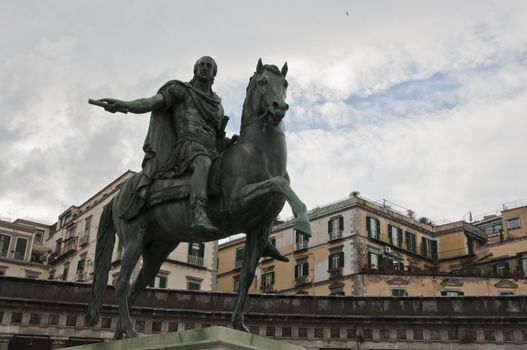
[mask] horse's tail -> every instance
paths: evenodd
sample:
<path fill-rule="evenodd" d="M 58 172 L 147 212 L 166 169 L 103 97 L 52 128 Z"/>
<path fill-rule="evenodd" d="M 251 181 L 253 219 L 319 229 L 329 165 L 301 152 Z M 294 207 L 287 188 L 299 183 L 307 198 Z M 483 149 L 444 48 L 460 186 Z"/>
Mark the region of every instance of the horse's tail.
<path fill-rule="evenodd" d="M 110 270 L 112 253 L 115 242 L 115 234 L 116 232 L 112 217 L 114 198 L 104 208 L 100 220 L 98 229 L 95 256 L 95 268 L 88 307 L 88 312 L 86 318 L 87 325 L 94 326 L 97 322 L 102 305 L 103 296 L 107 286 L 108 276 Z"/>

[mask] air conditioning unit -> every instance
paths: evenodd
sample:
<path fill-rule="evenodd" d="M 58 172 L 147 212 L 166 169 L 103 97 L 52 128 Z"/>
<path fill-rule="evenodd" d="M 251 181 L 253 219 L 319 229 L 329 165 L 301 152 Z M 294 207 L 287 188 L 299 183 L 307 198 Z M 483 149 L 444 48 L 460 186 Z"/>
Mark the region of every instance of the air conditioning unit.
<path fill-rule="evenodd" d="M 384 247 L 384 252 L 387 253 L 391 253 L 392 251 L 391 247 L 387 246 Z"/>

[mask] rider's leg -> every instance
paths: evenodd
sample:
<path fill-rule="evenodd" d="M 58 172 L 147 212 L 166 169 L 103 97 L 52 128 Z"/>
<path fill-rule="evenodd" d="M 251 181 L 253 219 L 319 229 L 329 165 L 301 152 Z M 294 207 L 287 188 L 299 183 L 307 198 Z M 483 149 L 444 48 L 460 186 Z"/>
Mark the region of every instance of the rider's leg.
<path fill-rule="evenodd" d="M 204 155 L 200 155 L 195 157 L 190 165 L 193 172 L 191 179 L 191 193 L 190 202 L 193 213 L 193 222 L 191 228 L 197 231 L 215 232 L 219 230 L 211 223 L 206 213 L 207 193 L 207 187 L 208 177 L 212 162 L 210 157 Z"/>

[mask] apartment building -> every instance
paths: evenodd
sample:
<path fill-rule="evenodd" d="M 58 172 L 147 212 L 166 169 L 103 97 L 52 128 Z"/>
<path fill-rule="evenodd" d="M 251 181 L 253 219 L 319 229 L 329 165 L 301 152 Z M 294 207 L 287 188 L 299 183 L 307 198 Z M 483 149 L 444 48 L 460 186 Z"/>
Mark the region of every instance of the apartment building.
<path fill-rule="evenodd" d="M 509 240 L 494 242 L 485 229 L 490 225 L 485 221 L 468 223 L 464 221 L 436 224 L 425 218 L 415 218 L 412 211 L 400 210 L 387 202 L 375 202 L 354 195 L 343 200 L 310 210 L 312 233 L 310 238 L 294 231 L 292 220 L 276 224 L 270 236 L 277 248 L 291 260 L 287 264 L 270 259 L 262 259 L 257 268 L 255 280 L 250 289 L 251 293 L 275 293 L 321 295 L 390 296 L 510 295 L 527 293 L 527 281 L 521 267 L 527 234 L 522 231 L 521 223 L 527 213 L 527 207 L 518 207 L 503 211 L 500 215 L 501 222 L 514 228 L 505 230 L 504 234 Z M 220 244 L 217 290 L 232 292 L 236 290 L 244 253 L 244 238 Z M 515 248 L 505 248 L 504 244 L 509 244 Z"/>

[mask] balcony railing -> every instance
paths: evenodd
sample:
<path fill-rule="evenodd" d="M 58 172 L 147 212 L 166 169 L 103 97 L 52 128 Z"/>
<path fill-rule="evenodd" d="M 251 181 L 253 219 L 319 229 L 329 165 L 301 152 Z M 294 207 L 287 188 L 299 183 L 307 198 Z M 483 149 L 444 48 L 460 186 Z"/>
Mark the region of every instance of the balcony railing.
<path fill-rule="evenodd" d="M 262 291 L 265 293 L 270 293 L 275 291 L 274 286 L 274 284 L 270 284 L 272 285 L 263 285 L 262 287 Z"/>
<path fill-rule="evenodd" d="M 329 239 L 330 241 L 335 240 L 342 238 L 343 231 L 341 230 L 337 230 L 339 231 L 333 231 L 329 233 Z"/>
<path fill-rule="evenodd" d="M 334 279 L 342 277 L 343 273 L 343 269 L 340 267 L 338 268 L 334 268 L 330 270 L 329 269 L 330 279 Z"/>
<path fill-rule="evenodd" d="M 187 262 L 190 264 L 198 266 L 202 266 L 204 265 L 204 261 L 203 257 L 201 257 L 194 255 L 188 255 Z"/>
<path fill-rule="evenodd" d="M 76 276 L 76 280 L 79 281 L 85 281 L 87 278 L 87 273 L 83 270 L 79 270 L 78 272 L 77 270 Z"/>
<path fill-rule="evenodd" d="M 79 241 L 79 245 L 83 246 L 89 243 L 89 234 L 84 234 L 80 237 Z"/>
<path fill-rule="evenodd" d="M 295 279 L 295 286 L 298 286 L 306 284 L 311 282 L 310 277 L 308 276 L 301 276 Z"/>
<path fill-rule="evenodd" d="M 296 242 L 296 250 L 300 250 L 307 249 L 308 247 L 308 241 L 306 240 L 304 241 L 300 241 Z"/>
<path fill-rule="evenodd" d="M 361 270 L 361 272 L 366 274 L 389 275 L 402 275 L 425 276 L 454 277 L 472 277 L 510 279 L 527 279 L 527 275 L 520 269 L 512 271 L 498 273 L 496 272 L 481 271 L 475 270 L 467 271 L 463 270 L 451 271 L 443 271 L 431 269 L 426 270 L 422 269 L 405 267 L 400 269 L 396 269 L 388 267 L 382 267 L 377 268 L 368 266 L 364 266 Z"/>
<path fill-rule="evenodd" d="M 63 242 L 63 245 L 59 247 L 59 248 L 52 252 L 48 260 L 49 263 L 55 263 L 61 260 L 69 254 L 75 251 L 76 251 L 77 246 L 76 245 L 77 241 L 77 237 L 73 236 L 71 236 L 68 240 Z"/>
<path fill-rule="evenodd" d="M 7 258 L 8 254 L 8 250 L 3 250 L 1 251 L 0 252 L 0 257 L 5 258 Z"/>
<path fill-rule="evenodd" d="M 25 254 L 25 252 L 15 252 L 14 255 L 14 259 L 17 260 L 24 260 Z"/>

